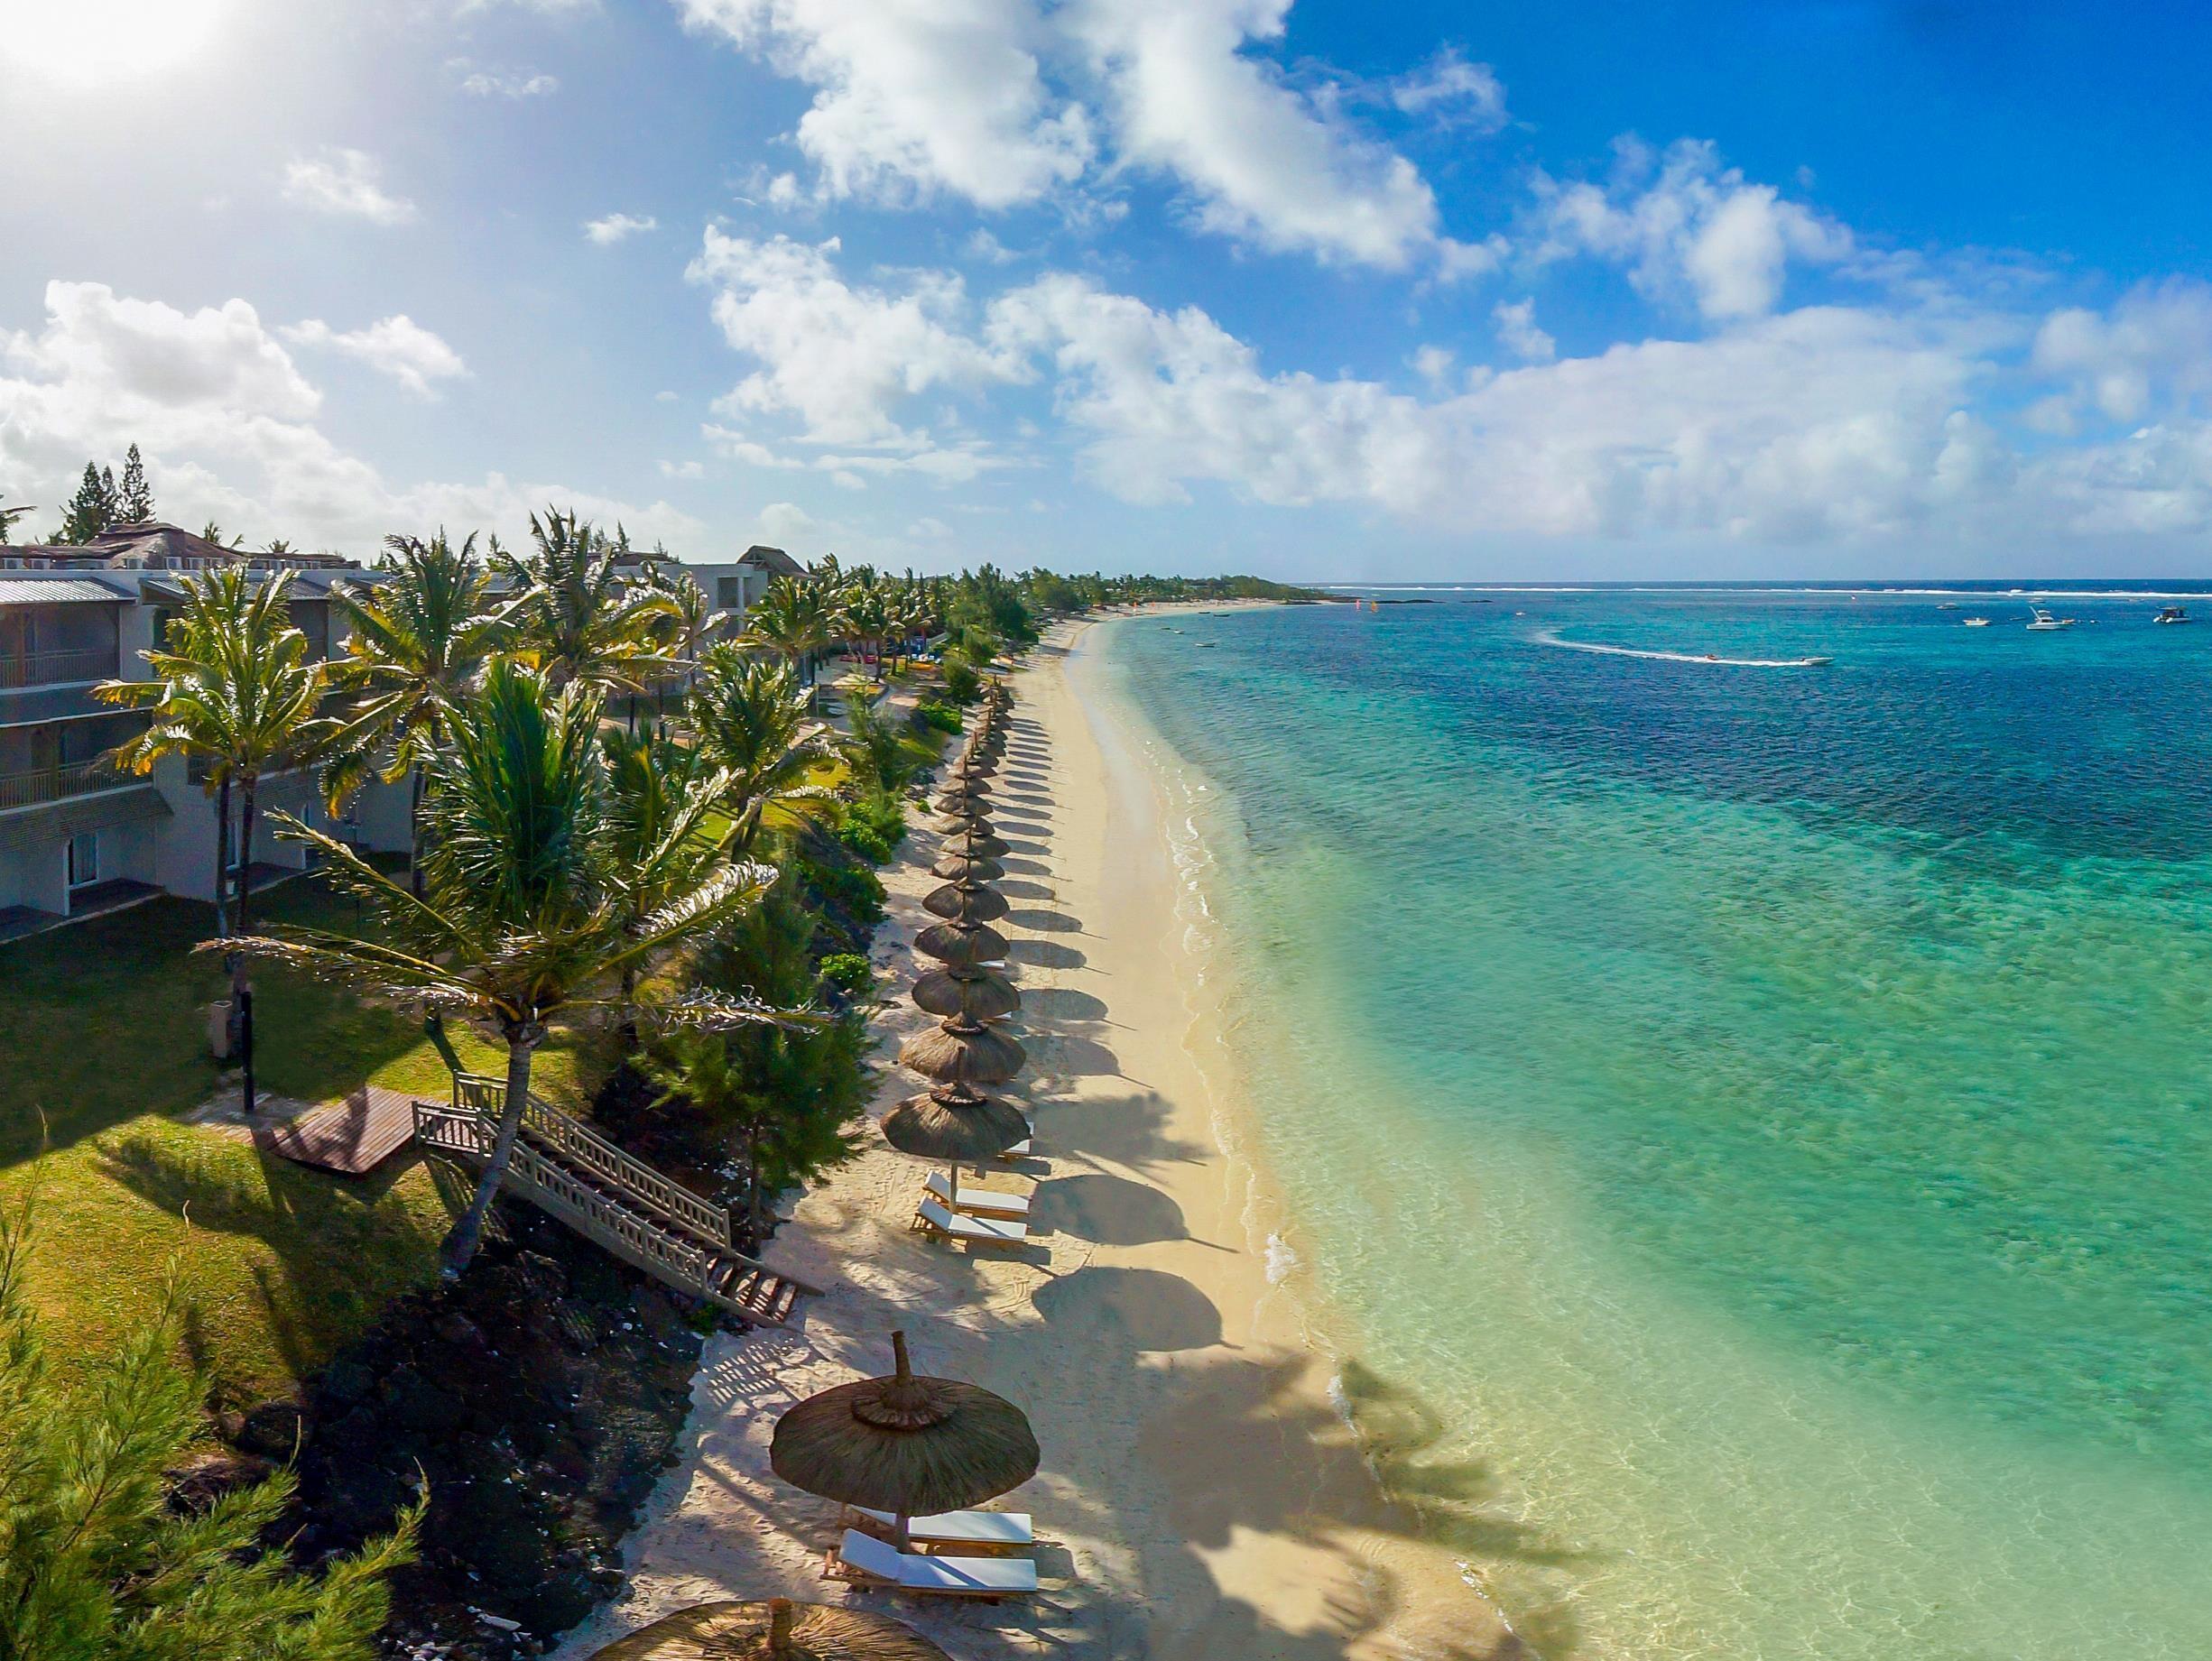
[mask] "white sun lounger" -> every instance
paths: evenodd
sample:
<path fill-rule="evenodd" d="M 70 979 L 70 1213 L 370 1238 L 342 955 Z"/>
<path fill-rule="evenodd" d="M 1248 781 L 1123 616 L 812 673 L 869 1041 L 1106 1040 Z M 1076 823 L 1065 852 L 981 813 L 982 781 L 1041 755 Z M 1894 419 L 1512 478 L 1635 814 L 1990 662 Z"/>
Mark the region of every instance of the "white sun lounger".
<path fill-rule="evenodd" d="M 945 1173 L 931 1169 L 924 1182 L 928 1193 L 954 1210 L 976 1215 L 1026 1220 L 1032 1205 L 1030 1197 L 974 1186 L 962 1186 L 956 1189 Z"/>
<path fill-rule="evenodd" d="M 1016 1245 L 1027 1242 L 1028 1226 L 1021 1222 L 971 1216 L 951 1212 L 937 1200 L 925 1195 L 918 1208 L 914 1226 L 951 1240 L 971 1244 Z"/>
<path fill-rule="evenodd" d="M 908 1536 L 911 1542 L 921 1546 L 961 1548 L 978 1551 L 1018 1551 L 1034 1545 L 1032 1514 L 983 1510 L 964 1510 L 909 1518 Z M 896 1529 L 896 1518 L 893 1513 L 856 1507 L 854 1512 L 887 1531 Z"/>
<path fill-rule="evenodd" d="M 1033 1151 L 1033 1141 L 1035 1134 L 1034 1122 L 1032 1119 L 1029 1122 L 1030 1136 L 1003 1150 L 995 1157 L 999 1159 L 1010 1161 L 1030 1158 Z"/>
<path fill-rule="evenodd" d="M 1035 1561 L 1025 1557 L 962 1557 L 902 1553 L 894 1546 L 856 1530 L 848 1529 L 824 1570 L 834 1576 L 885 1585 L 916 1594 L 994 1599 L 1032 1594 L 1039 1589 Z"/>

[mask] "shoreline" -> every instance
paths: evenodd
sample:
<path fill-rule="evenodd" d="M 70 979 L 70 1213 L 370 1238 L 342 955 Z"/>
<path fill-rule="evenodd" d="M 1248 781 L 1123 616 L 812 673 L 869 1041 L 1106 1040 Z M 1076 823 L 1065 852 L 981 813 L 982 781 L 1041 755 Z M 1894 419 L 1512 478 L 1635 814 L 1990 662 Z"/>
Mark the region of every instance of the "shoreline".
<path fill-rule="evenodd" d="M 796 1330 L 717 1335 L 703 1356 L 680 1464 L 666 1475 L 626 1544 L 627 1588 L 554 1652 L 577 1658 L 661 1614 L 707 1599 L 783 1594 L 885 1610 L 909 1620 L 965 1661 L 1051 1653 L 1078 1660 L 1507 1656 L 1522 1653 L 1447 1551 L 1414 1538 L 1409 1515 L 1388 1500 L 1337 1403 L 1332 1361 L 1310 1342 L 1311 1317 L 1268 1259 L 1282 1204 L 1251 1161 L 1254 1110 L 1207 1059 L 1220 1048 L 1211 1013 L 1219 998 L 1185 940 L 1184 886 L 1168 840 L 1163 774 L 1147 760 L 1143 718 L 1105 692 L 1089 622 L 1057 626 L 1020 669 L 997 818 L 1009 844 L 1007 931 L 1024 1007 L 1010 1026 L 1032 1053 L 1028 1074 L 1008 1094 L 1036 1112 L 1039 1152 L 1019 1173 L 1037 1184 L 1034 1250 L 970 1258 L 906 1230 L 923 1168 L 874 1140 L 864 1154 L 803 1197 L 769 1250 L 772 1261 L 826 1287 Z M 765 1450 L 774 1417 L 796 1399 L 860 1373 L 885 1370 L 893 1327 L 906 1329 L 920 1368 L 985 1383 L 1027 1409 L 1045 1453 L 1039 1477 L 1000 1503 L 1035 1514 L 1042 1596 L 993 1608 L 856 1592 L 818 1576 L 837 1510 L 769 1477 Z M 904 998 L 937 834 L 918 825 L 884 876 L 890 900 L 875 946 L 882 1060 L 926 1020 Z M 887 1066 L 870 1112 L 876 1116 L 915 1086 Z"/>

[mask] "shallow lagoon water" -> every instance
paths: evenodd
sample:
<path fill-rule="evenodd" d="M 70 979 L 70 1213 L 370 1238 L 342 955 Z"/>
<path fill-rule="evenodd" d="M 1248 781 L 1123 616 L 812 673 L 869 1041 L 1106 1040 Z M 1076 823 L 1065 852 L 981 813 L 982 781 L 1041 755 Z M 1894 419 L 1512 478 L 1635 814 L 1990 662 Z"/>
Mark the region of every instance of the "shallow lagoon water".
<path fill-rule="evenodd" d="M 1392 1392 L 1386 1469 L 1549 1657 L 2204 1657 L 2212 1647 L 2212 624 L 2158 629 L 2138 597 L 2069 599 L 2076 631 L 2031 635 L 2015 596 L 1705 591 L 1451 595 L 1437 605 L 1293 608 L 1118 624 L 1103 637 L 1115 682 L 1155 730 L 1189 803 L 1235 1055 L 1293 1223 L 1284 1232 L 1345 1357 L 1348 1394 Z M 1706 661 L 1834 657 L 1818 669 Z"/>

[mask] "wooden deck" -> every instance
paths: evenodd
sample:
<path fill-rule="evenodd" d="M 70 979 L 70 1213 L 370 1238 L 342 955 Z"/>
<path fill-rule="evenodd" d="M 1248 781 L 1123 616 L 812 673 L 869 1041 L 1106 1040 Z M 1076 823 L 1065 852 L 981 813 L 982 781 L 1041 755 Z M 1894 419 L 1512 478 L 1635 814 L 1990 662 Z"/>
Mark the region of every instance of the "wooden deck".
<path fill-rule="evenodd" d="M 297 1163 L 344 1175 L 365 1176 L 409 1142 L 414 1133 L 414 1103 L 412 1095 L 369 1084 L 345 1099 L 281 1124 L 255 1126 L 253 1134 L 257 1146 Z"/>

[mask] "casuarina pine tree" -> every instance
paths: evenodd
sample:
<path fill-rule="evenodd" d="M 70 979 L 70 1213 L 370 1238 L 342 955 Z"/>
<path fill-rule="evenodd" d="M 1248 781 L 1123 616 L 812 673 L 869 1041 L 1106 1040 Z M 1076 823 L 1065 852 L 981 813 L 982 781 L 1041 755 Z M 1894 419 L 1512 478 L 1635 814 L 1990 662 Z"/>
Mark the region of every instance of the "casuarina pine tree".
<path fill-rule="evenodd" d="M 116 524 L 139 525 L 149 521 L 154 517 L 154 506 L 138 445 L 134 442 L 127 450 L 115 509 Z"/>
<path fill-rule="evenodd" d="M 55 539 L 60 543 L 83 545 L 113 525 L 116 512 L 116 494 L 111 474 L 106 475 L 88 460 L 77 491 L 63 509 L 64 518 Z"/>

